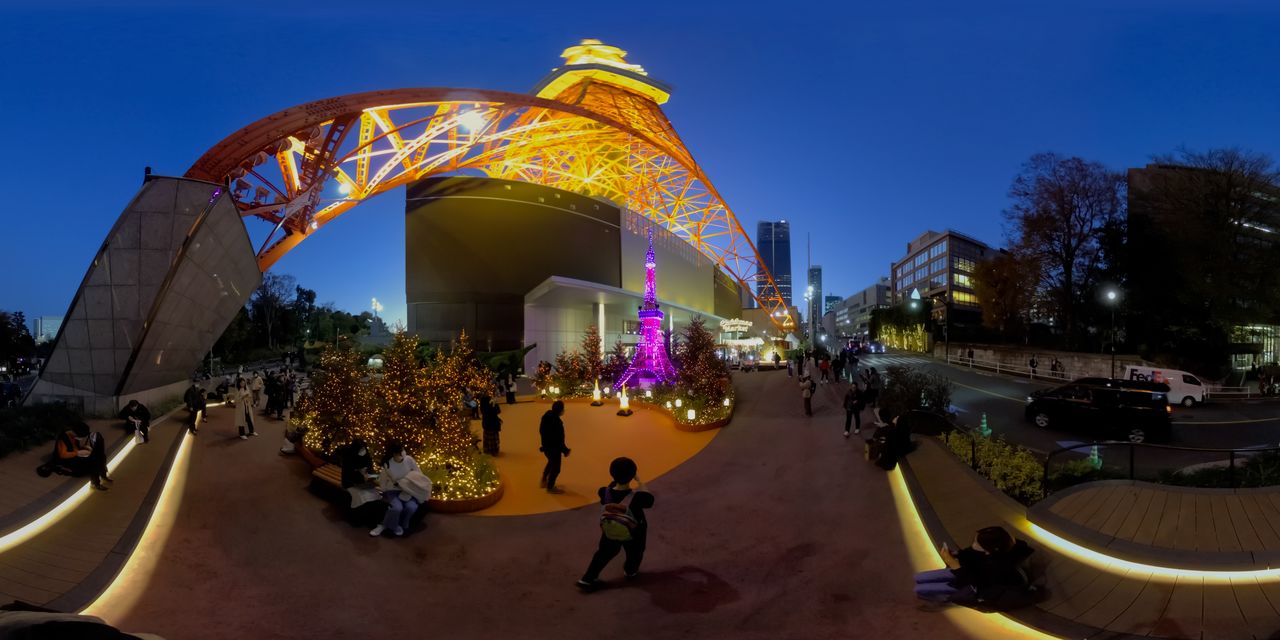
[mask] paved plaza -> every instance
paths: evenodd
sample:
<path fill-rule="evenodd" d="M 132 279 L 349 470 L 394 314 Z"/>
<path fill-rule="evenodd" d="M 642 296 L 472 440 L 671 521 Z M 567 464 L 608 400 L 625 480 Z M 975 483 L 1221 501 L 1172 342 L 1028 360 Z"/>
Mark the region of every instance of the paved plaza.
<path fill-rule="evenodd" d="M 536 637 L 686 637 L 795 638 L 963 636 L 947 615 L 920 610 L 909 588 L 912 570 L 886 474 L 863 460 L 859 440 L 841 438 L 835 388 L 822 388 L 812 420 L 802 418 L 794 382 L 779 371 L 736 376 L 741 404 L 736 419 L 692 459 L 650 482 L 657 499 L 642 578 L 624 584 L 617 564 L 604 573 L 610 588 L 582 595 L 572 585 L 584 569 L 599 535 L 593 506 L 539 515 L 495 517 L 427 515 L 425 528 L 404 539 L 374 539 L 345 521 L 340 508 L 307 491 L 310 469 L 302 460 L 278 456 L 280 423 L 265 421 L 263 437 L 243 441 L 233 438 L 229 412 L 215 409 L 211 422 L 192 443 L 179 506 L 145 551 L 155 565 L 149 574 L 125 572 L 131 588 L 117 590 L 92 610 L 122 628 L 152 631 L 169 638 L 324 638 L 376 636 L 388 629 L 410 629 L 416 635 Z M 572 456 L 564 464 L 579 477 L 581 467 L 594 464 L 602 477 L 607 460 Z M 591 408 L 571 404 L 566 423 Z M 508 419 L 504 430 L 521 428 Z"/>

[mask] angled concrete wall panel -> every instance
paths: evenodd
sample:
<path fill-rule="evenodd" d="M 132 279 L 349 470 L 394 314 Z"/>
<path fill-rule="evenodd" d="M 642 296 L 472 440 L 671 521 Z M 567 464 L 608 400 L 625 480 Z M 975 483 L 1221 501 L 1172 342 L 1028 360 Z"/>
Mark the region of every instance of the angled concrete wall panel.
<path fill-rule="evenodd" d="M 88 411 L 110 412 L 121 396 L 144 394 L 149 390 L 170 388 L 188 378 L 261 280 L 255 254 L 235 206 L 220 185 L 179 178 L 150 177 L 119 219 L 90 267 L 32 396 L 35 401 L 66 400 L 77 395 Z"/>

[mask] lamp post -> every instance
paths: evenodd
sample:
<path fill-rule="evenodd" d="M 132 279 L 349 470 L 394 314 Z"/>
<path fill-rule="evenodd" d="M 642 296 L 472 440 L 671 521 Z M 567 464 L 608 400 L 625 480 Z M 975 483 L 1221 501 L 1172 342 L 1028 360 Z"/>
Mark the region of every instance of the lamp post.
<path fill-rule="evenodd" d="M 1110 288 L 1103 294 L 1107 304 L 1110 308 L 1111 316 L 1111 335 L 1110 339 L 1111 355 L 1111 379 L 1115 378 L 1116 327 L 1115 316 L 1116 306 L 1119 304 L 1120 294 L 1119 290 L 1115 288 Z"/>

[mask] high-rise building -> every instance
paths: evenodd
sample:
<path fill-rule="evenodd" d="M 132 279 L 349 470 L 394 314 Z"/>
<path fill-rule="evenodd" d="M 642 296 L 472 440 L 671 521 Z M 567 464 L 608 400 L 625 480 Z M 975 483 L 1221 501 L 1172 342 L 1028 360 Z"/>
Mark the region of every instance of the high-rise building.
<path fill-rule="evenodd" d="M 36 343 L 43 343 L 55 339 L 63 321 L 63 316 L 38 316 L 33 321 L 34 329 L 32 333 Z"/>
<path fill-rule="evenodd" d="M 806 310 L 806 314 L 811 323 L 811 331 L 815 332 L 823 312 L 822 275 L 822 265 L 811 265 L 808 270 L 808 288 L 805 293 L 809 297 Z"/>
<path fill-rule="evenodd" d="M 824 298 L 824 305 L 823 310 L 824 314 L 833 310 L 842 300 L 841 296 L 833 295 L 826 295 Z"/>
<path fill-rule="evenodd" d="M 758 223 L 756 244 L 765 268 L 771 273 L 780 293 L 788 307 L 792 305 L 792 278 L 790 232 L 789 223 L 784 220 L 775 222 L 762 221 Z M 762 295 L 768 281 L 757 281 L 757 294 Z"/>

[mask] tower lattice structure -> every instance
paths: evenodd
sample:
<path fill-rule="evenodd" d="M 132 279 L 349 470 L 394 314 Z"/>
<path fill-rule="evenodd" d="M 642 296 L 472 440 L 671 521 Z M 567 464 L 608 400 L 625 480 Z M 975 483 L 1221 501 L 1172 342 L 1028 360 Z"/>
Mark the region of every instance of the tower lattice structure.
<path fill-rule="evenodd" d="M 640 337 L 631 363 L 616 384 L 633 386 L 657 383 L 672 383 L 675 379 L 675 368 L 668 357 L 662 333 L 662 323 L 664 315 L 657 302 L 656 289 L 656 260 L 653 244 L 653 229 L 648 232 L 649 245 L 645 260 L 646 278 L 643 302 L 638 312 L 640 327 Z"/>
<path fill-rule="evenodd" d="M 369 198 L 434 175 L 461 174 L 525 181 L 611 200 L 658 223 L 715 262 L 767 311 L 776 328 L 785 333 L 796 327 L 789 308 L 748 234 L 690 153 L 660 106 L 670 97 L 668 87 L 625 59 L 625 50 L 588 39 L 562 52 L 565 63 L 540 83 L 533 95 L 476 89 L 422 88 L 375 91 L 324 99 L 280 111 L 241 129 L 207 151 L 187 172 L 187 177 L 227 184 L 243 218 L 267 222 L 257 254 L 263 272 L 322 227 Z"/>

